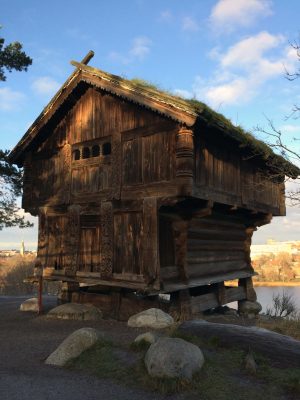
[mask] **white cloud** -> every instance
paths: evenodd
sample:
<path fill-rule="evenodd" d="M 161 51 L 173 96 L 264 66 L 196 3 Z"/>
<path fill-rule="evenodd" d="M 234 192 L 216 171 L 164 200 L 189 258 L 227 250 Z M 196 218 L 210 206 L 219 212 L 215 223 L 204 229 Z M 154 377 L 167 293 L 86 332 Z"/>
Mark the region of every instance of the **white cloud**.
<path fill-rule="evenodd" d="M 32 86 L 32 89 L 37 93 L 41 95 L 54 95 L 61 85 L 56 81 L 53 78 L 46 76 L 38 78 L 33 82 Z"/>
<path fill-rule="evenodd" d="M 265 17 L 272 14 L 272 2 L 269 0 L 219 0 L 217 4 L 213 8 L 210 15 L 210 23 L 213 28 L 221 32 L 230 32 L 234 30 L 238 27 L 246 27 L 252 25 L 260 17 Z"/>
<path fill-rule="evenodd" d="M 300 133 L 300 125 L 285 124 L 285 125 L 280 126 L 279 128 L 282 132 L 295 133 Z"/>
<path fill-rule="evenodd" d="M 269 50 L 278 46 L 284 39 L 282 35 L 272 35 L 269 33 L 264 31 L 254 36 L 251 36 L 236 43 L 234 46 L 230 47 L 226 54 L 222 55 L 221 62 L 222 67 L 241 66 L 239 65 L 248 66 L 252 66 L 260 60 L 264 53 Z"/>
<path fill-rule="evenodd" d="M 280 48 L 285 38 L 281 35 L 273 35 L 264 31 L 256 35 L 245 38 L 236 43 L 225 52 L 222 53 L 219 48 L 214 48 L 209 54 L 210 57 L 218 62 L 218 66 L 212 77 L 205 81 L 196 78 L 193 89 L 196 97 L 205 100 L 214 107 L 222 105 L 234 104 L 238 104 L 247 102 L 257 94 L 265 82 L 276 77 L 284 74 L 284 67 L 294 69 L 296 65 L 297 59 L 289 47 Z M 276 50 L 276 56 L 273 54 Z"/>
<path fill-rule="evenodd" d="M 26 97 L 23 93 L 16 91 L 13 90 L 8 87 L 3 87 L 5 88 L 0 88 L 0 110 L 5 111 L 10 111 L 14 110 L 19 109 L 22 103 Z"/>
<path fill-rule="evenodd" d="M 214 107 L 226 104 L 234 104 L 240 102 L 246 102 L 255 95 L 255 91 L 252 85 L 250 80 L 245 78 L 237 78 L 225 84 L 215 86 L 207 87 L 206 90 L 205 96 L 209 103 L 213 105 Z"/>
<path fill-rule="evenodd" d="M 170 10 L 165 10 L 161 12 L 159 16 L 159 21 L 164 22 L 169 22 L 173 19 L 173 15 Z"/>
<path fill-rule="evenodd" d="M 129 64 L 137 60 L 141 61 L 150 53 L 152 42 L 148 37 L 143 36 L 139 36 L 139 37 L 134 38 L 132 42 L 132 45 L 127 54 L 125 54 L 125 55 L 115 51 L 111 51 L 108 56 L 110 59 L 115 61 L 120 62 L 123 64 Z"/>
<path fill-rule="evenodd" d="M 150 51 L 150 49 L 152 42 L 149 38 L 145 37 L 138 37 L 133 40 L 133 44 L 131 49 L 130 49 L 129 53 L 132 57 L 137 58 L 140 60 L 144 59 L 144 58 Z"/>
<path fill-rule="evenodd" d="M 195 32 L 199 30 L 199 26 L 197 22 L 191 17 L 187 17 L 189 16 L 185 17 L 184 16 L 182 23 L 182 29 L 185 31 Z"/>

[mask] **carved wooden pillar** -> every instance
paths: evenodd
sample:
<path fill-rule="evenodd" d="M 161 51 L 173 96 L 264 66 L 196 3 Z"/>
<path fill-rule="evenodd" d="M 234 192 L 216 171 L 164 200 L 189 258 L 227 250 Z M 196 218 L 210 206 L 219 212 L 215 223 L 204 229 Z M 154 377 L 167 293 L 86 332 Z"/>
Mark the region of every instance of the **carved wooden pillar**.
<path fill-rule="evenodd" d="M 38 239 L 38 251 L 36 263 L 40 268 L 44 268 L 48 265 L 46 265 L 47 260 L 48 240 L 47 242 L 48 236 L 48 225 L 47 214 L 48 208 L 46 207 L 41 207 L 39 210 L 39 214 Z"/>
<path fill-rule="evenodd" d="M 80 213 L 81 207 L 78 205 L 73 205 L 68 208 L 69 223 L 69 227 L 68 234 L 66 240 L 66 270 L 75 275 L 77 269 L 79 248 L 80 246 Z"/>
<path fill-rule="evenodd" d="M 188 221 L 182 220 L 175 220 L 172 224 L 174 239 L 175 249 L 175 263 L 178 267 L 181 281 L 188 281 L 187 258 L 187 243 L 188 225 Z"/>
<path fill-rule="evenodd" d="M 102 202 L 101 205 L 101 263 L 100 270 L 101 278 L 105 279 L 105 278 L 109 279 L 112 277 L 113 269 L 113 225 L 114 227 L 113 215 L 112 202 Z"/>
<path fill-rule="evenodd" d="M 158 276 L 157 272 L 159 267 L 158 246 L 158 218 L 157 203 L 157 199 L 148 197 L 144 199 L 143 204 L 143 268 L 143 273 L 148 284 L 153 283 L 157 280 Z"/>
<path fill-rule="evenodd" d="M 71 188 L 71 160 L 72 162 L 71 145 L 67 143 L 63 146 L 63 147 L 61 151 L 61 175 L 63 178 L 63 182 L 61 182 L 60 187 L 62 199 L 64 204 L 69 204 L 70 202 Z"/>
<path fill-rule="evenodd" d="M 176 178 L 179 178 L 182 184 L 182 195 L 190 195 L 191 193 L 193 183 L 194 171 L 194 149 L 193 130 L 185 128 L 181 128 L 178 132 L 176 138 Z"/>
<path fill-rule="evenodd" d="M 121 195 L 121 185 L 122 177 L 121 179 L 122 157 L 122 148 L 121 135 L 116 132 L 112 136 L 111 166 L 112 166 L 111 173 L 111 199 L 120 199 Z"/>

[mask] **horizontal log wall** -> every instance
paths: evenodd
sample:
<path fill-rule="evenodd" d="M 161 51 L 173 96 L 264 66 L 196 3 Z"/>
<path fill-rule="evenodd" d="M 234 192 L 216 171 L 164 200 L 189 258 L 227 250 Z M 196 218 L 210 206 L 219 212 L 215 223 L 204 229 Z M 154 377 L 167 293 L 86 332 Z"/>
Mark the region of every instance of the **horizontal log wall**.
<path fill-rule="evenodd" d="M 217 291 L 193 297 L 191 297 L 191 310 L 192 314 L 196 314 L 203 311 L 210 309 L 215 308 L 221 305 L 217 295 Z M 245 289 L 241 287 L 235 288 L 225 288 L 224 292 L 224 296 L 222 304 L 228 304 L 228 303 L 241 300 L 246 299 L 246 294 Z"/>
<path fill-rule="evenodd" d="M 202 217 L 193 217 L 187 224 L 187 232 L 186 243 L 182 243 L 178 242 L 178 236 L 174 230 L 174 226 L 179 222 L 172 222 L 171 217 L 160 216 L 160 277 L 165 288 L 172 287 L 176 288 L 179 283 L 185 282 L 187 286 L 193 286 L 195 282 L 215 282 L 224 280 L 229 275 L 234 278 L 235 273 L 237 278 L 245 274 L 251 275 L 253 272 L 250 259 L 250 250 L 249 233 L 246 227 L 240 220 L 230 216 L 213 212 L 212 216 Z M 179 254 L 186 254 L 186 261 L 184 266 L 178 264 Z M 183 271 L 186 278 L 182 279 Z"/>
<path fill-rule="evenodd" d="M 187 253 L 188 273 L 190 279 L 194 278 L 198 278 L 202 276 L 212 276 L 221 275 L 225 273 L 233 271 L 246 270 L 251 268 L 247 263 L 247 258 L 245 246 L 245 242 L 247 238 L 246 231 L 246 227 L 242 224 L 238 222 L 233 222 L 228 216 L 227 220 L 216 216 L 211 217 L 193 218 L 190 223 L 188 231 Z"/>

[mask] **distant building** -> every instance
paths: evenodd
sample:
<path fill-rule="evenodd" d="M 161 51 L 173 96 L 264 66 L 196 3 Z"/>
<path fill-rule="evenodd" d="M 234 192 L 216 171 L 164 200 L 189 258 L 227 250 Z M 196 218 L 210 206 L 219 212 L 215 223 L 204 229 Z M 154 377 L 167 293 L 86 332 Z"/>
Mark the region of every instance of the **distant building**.
<path fill-rule="evenodd" d="M 251 248 L 251 257 L 253 260 L 258 258 L 263 255 L 269 255 L 273 254 L 276 255 L 280 253 L 296 254 L 300 252 L 300 241 L 294 241 L 278 242 L 272 239 L 268 239 L 267 243 L 266 244 L 258 245 L 252 245 Z"/>
<path fill-rule="evenodd" d="M 25 247 L 24 242 L 22 239 L 20 250 L 20 254 L 23 258 L 25 254 Z"/>

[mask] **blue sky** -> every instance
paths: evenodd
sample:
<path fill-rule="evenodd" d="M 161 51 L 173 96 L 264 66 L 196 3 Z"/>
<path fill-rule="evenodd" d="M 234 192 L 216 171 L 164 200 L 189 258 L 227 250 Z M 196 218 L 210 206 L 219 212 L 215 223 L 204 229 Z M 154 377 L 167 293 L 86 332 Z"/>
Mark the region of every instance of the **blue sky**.
<path fill-rule="evenodd" d="M 299 39 L 299 28 L 300 2 L 295 0 L 285 2 L 278 0 L 172 0 L 138 0 L 84 1 L 72 0 L 44 2 L 33 0 L 1 0 L 1 34 L 8 43 L 16 40 L 22 42 L 25 50 L 34 60 L 26 73 L 15 72 L 8 74 L 6 82 L 0 83 L 0 147 L 10 149 L 15 145 L 67 77 L 73 70 L 69 60 L 80 61 L 91 48 L 96 54 L 89 64 L 106 71 L 129 78 L 138 77 L 151 81 L 163 88 L 185 96 L 198 98 L 246 129 L 250 130 L 257 125 L 266 125 L 265 115 L 285 132 L 285 138 L 291 147 L 294 136 L 300 138 L 299 120 L 285 119 L 294 104 L 300 104 L 299 82 L 289 82 L 284 77 L 284 68 L 292 71 L 300 65 L 290 45 L 295 40 Z M 255 243 L 261 242 L 270 237 L 280 240 L 300 240 L 300 209 L 293 208 L 288 210 L 288 217 L 277 218 L 270 226 L 260 229 L 255 235 Z M 37 235 L 36 228 L 24 231 L 9 229 L 0 232 L 0 248 L 10 247 L 20 242 L 23 238 L 29 247 L 35 245 Z"/>

